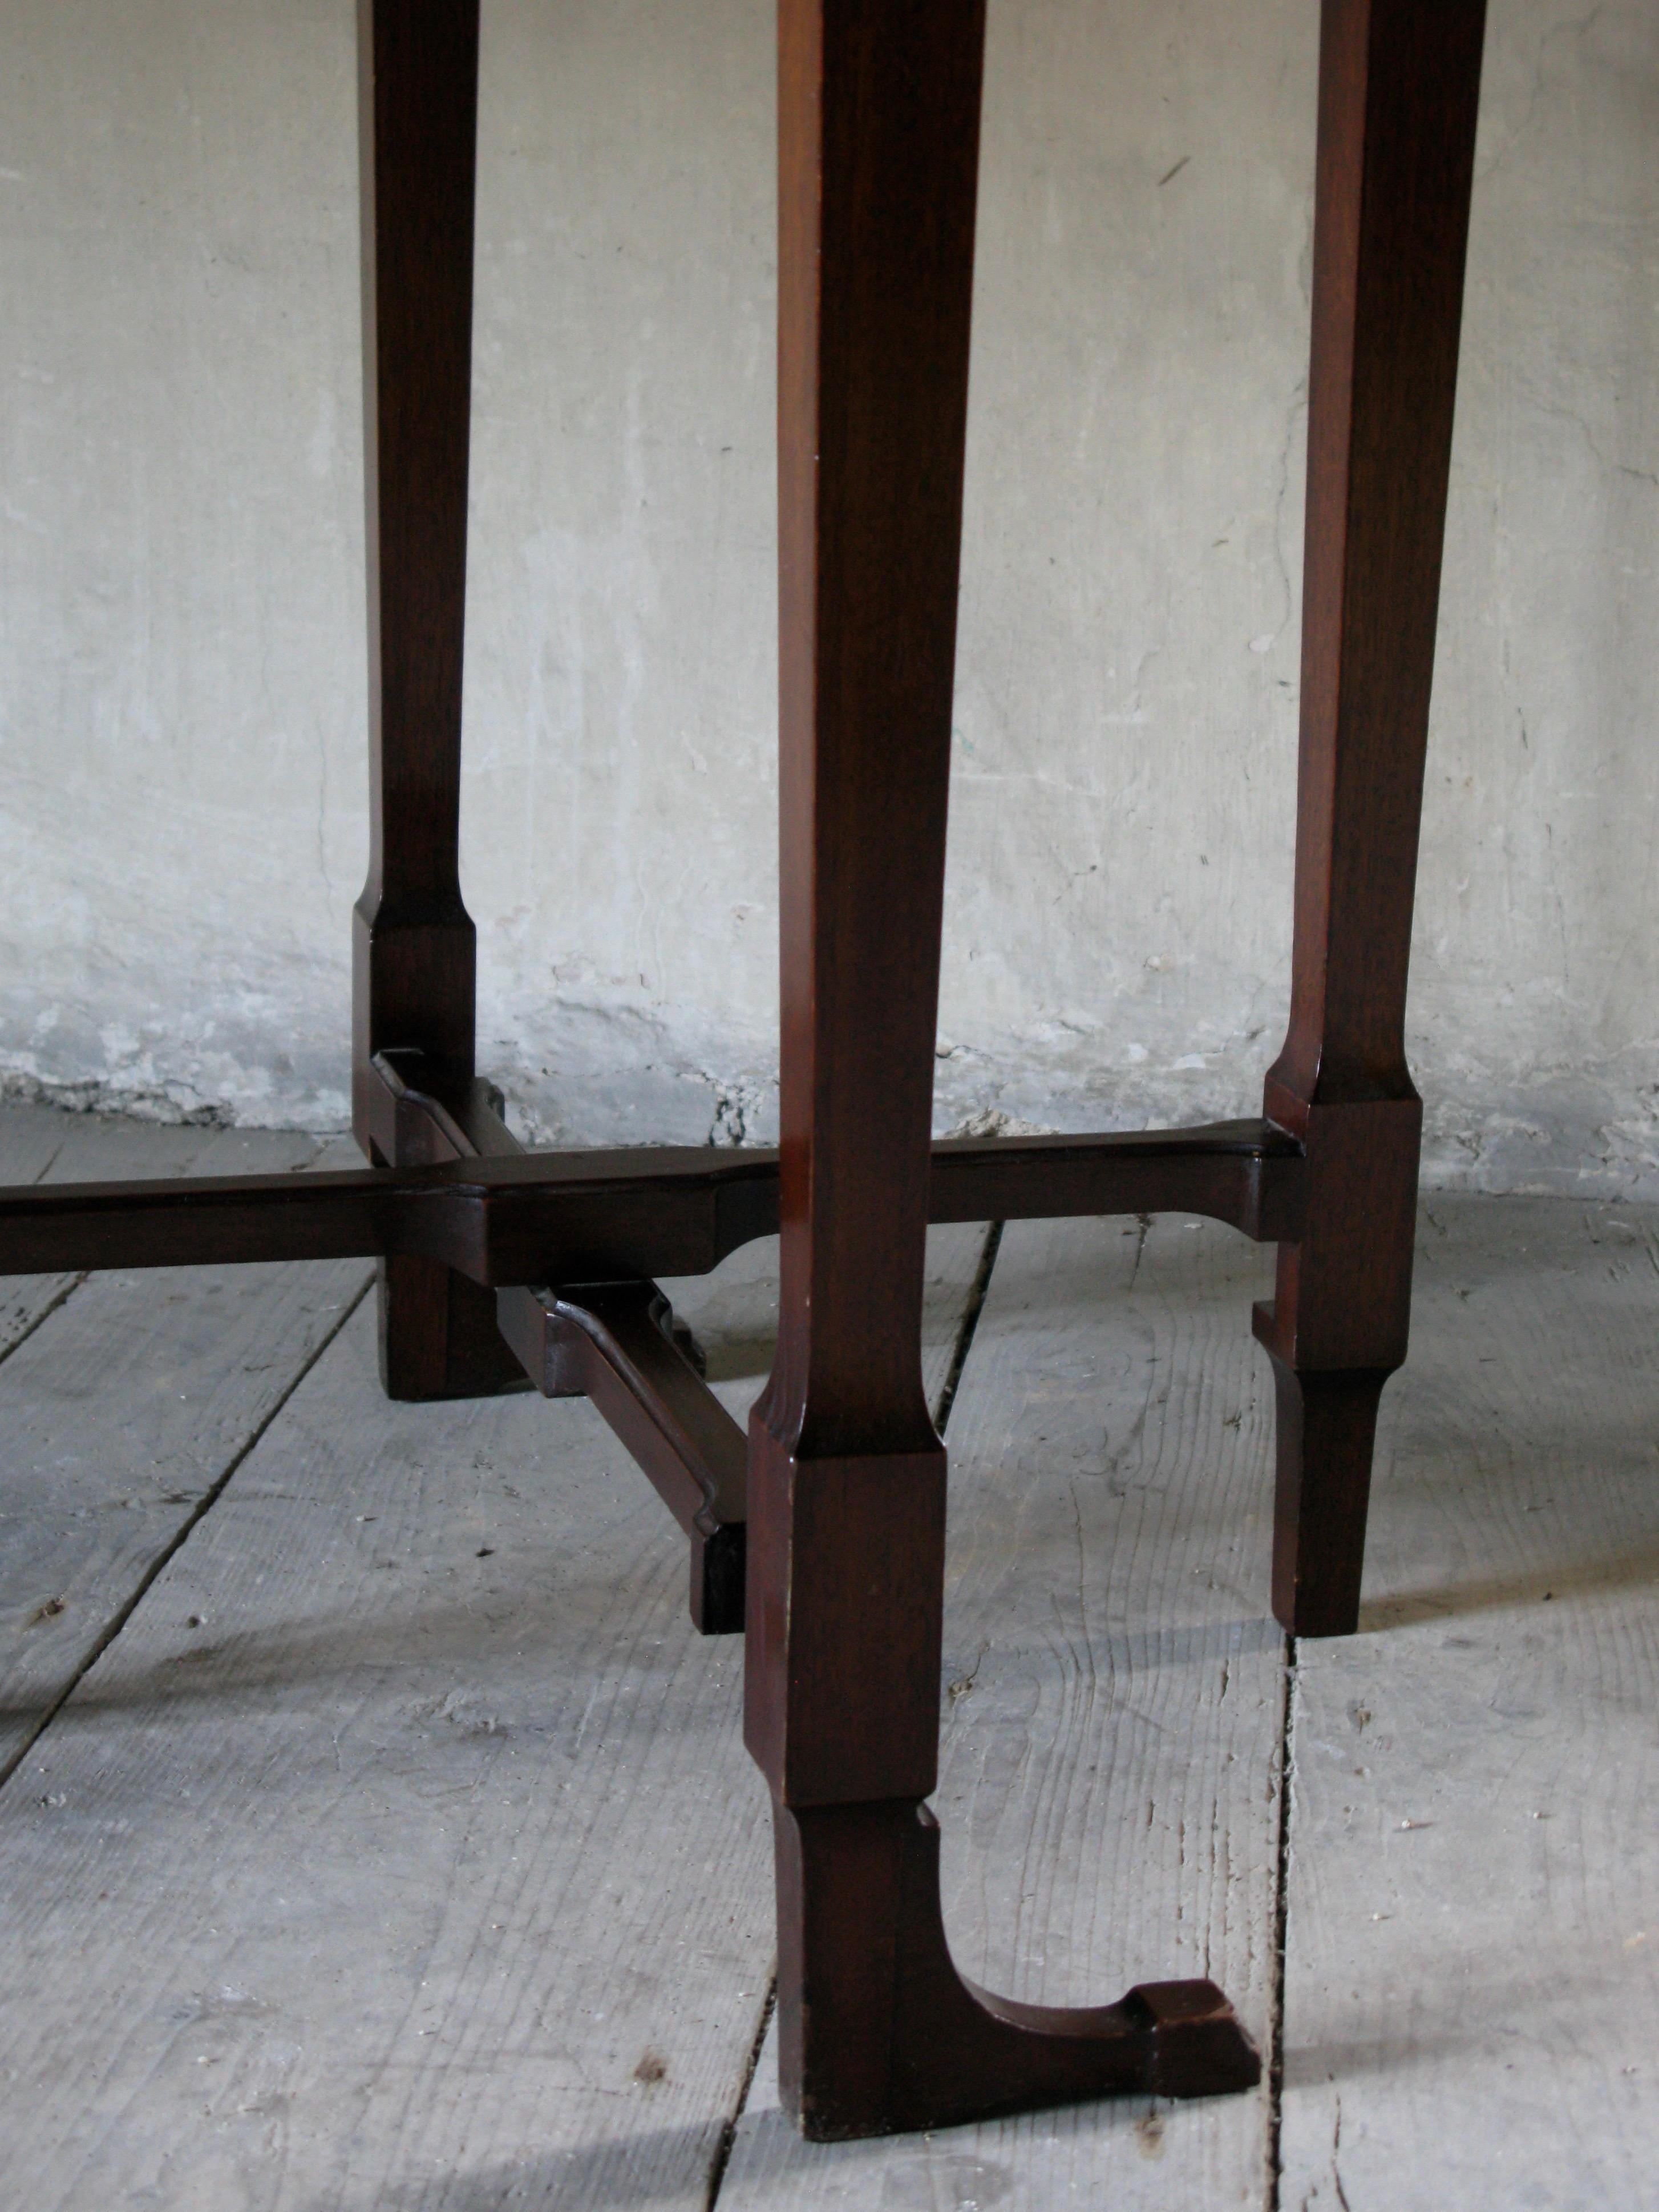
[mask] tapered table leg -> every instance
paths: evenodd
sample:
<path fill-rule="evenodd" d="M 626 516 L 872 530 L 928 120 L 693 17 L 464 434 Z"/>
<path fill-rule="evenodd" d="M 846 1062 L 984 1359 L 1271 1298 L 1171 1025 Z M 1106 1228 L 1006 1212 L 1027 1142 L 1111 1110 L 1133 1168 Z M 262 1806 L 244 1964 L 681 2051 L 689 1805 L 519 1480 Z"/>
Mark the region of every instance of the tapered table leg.
<path fill-rule="evenodd" d="M 460 898 L 458 864 L 479 0 L 360 0 L 361 140 L 372 824 L 370 872 L 355 915 L 354 1127 L 369 1158 L 388 1165 L 370 1134 L 373 1054 L 386 1049 L 417 1049 L 459 1077 L 471 1076 L 474 1064 L 475 930 Z M 380 1265 L 382 1377 L 394 1399 L 432 1399 L 525 1387 L 522 1373 L 496 1328 L 494 1296 L 433 1261 L 400 1255 Z"/>
<path fill-rule="evenodd" d="M 920 1347 L 963 453 L 984 0 L 782 0 L 781 13 L 780 435 L 782 989 L 781 1301 L 777 1363 L 750 1428 L 746 1738 L 774 1792 L 780 1928 L 780 2033 L 783 2096 L 810 2136 L 866 2136 L 1139 2086 L 1185 2094 L 1254 2081 L 1258 2063 L 1220 1994 L 1206 1983 L 1164 1984 L 1091 2013 L 1052 2013 L 1004 2003 L 966 1985 L 951 1963 L 939 1916 L 937 1832 L 922 1802 L 936 1783 L 945 1493 L 944 1455 L 923 1396 Z"/>
<path fill-rule="evenodd" d="M 1274 1300 L 1256 1309 L 1256 1328 L 1275 1367 L 1279 1415 L 1273 1601 L 1280 1621 L 1300 1634 L 1343 1634 L 1356 1627 L 1376 1402 L 1407 1349 L 1421 1108 L 1404 1058 L 1403 1021 L 1451 437 L 1484 20 L 1484 0 L 1323 0 L 1321 58 L 1292 997 L 1288 1037 L 1266 1085 L 1265 1114 L 1306 1142 L 1308 1180 L 1302 1241 L 1280 1247 Z"/>

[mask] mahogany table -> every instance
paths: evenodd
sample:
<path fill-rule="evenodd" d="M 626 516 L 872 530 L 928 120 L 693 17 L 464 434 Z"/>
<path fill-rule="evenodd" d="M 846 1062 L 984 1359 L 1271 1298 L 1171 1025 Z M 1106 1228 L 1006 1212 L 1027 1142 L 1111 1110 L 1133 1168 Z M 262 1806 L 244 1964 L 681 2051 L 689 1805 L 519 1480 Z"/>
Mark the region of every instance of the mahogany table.
<path fill-rule="evenodd" d="M 594 1399 L 689 1537 L 691 1620 L 708 1634 L 747 1629 L 746 1737 L 775 1804 L 782 2094 L 810 2136 L 909 2130 L 1130 2087 L 1183 2096 L 1251 2085 L 1260 2063 L 1221 1992 L 1203 1981 L 1145 1986 L 1100 2009 L 1055 2013 L 989 1996 L 957 1975 L 941 1929 L 934 1820 L 946 1467 L 921 1386 L 920 1332 L 927 1223 L 1176 1209 L 1215 1217 L 1279 1248 L 1276 1294 L 1254 1316 L 1278 1384 L 1273 1609 L 1296 1635 L 1354 1628 L 1378 1395 L 1406 1351 L 1420 1116 L 1401 1036 L 1483 31 L 1484 0 L 1322 0 L 1294 942 L 1290 1028 L 1257 1120 L 1171 1133 L 930 1142 L 960 531 L 984 0 L 781 0 L 780 488 L 782 1015 L 781 1150 L 523 1152 L 474 1066 L 475 929 L 462 904 L 457 862 L 479 0 L 360 0 L 374 849 L 356 923 L 354 1118 L 365 1171 L 0 1192 L 0 1266 L 20 1272 L 379 1255 L 383 1380 L 395 1399 L 459 1398 L 523 1384 Z M 652 1278 L 708 1270 L 744 1241 L 782 1231 L 777 1360 L 745 1439 L 711 1394 Z"/>

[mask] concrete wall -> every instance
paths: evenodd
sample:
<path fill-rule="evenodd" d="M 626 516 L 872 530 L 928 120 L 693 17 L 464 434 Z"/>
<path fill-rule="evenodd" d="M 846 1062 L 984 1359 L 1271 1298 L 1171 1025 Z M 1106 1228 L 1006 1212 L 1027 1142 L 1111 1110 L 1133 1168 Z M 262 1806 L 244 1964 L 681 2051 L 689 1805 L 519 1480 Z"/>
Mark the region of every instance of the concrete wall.
<path fill-rule="evenodd" d="M 5 866 L 0 1070 L 71 1098 L 324 1127 L 345 1115 L 348 910 L 362 878 L 366 814 L 352 1 L 1 0 L 0 787 Z M 939 1109 L 942 1127 L 992 1111 L 1042 1124 L 1105 1126 L 1252 1109 L 1286 1008 L 1316 28 L 1315 0 L 992 0 Z M 541 1138 L 755 1138 L 775 1121 L 772 62 L 769 0 L 485 0 L 465 879 L 481 933 L 483 1053 Z M 1659 890 L 1650 860 L 1658 793 L 1659 16 L 1650 6 L 1492 0 L 1410 1027 L 1438 1180 L 1659 1192 Z"/>

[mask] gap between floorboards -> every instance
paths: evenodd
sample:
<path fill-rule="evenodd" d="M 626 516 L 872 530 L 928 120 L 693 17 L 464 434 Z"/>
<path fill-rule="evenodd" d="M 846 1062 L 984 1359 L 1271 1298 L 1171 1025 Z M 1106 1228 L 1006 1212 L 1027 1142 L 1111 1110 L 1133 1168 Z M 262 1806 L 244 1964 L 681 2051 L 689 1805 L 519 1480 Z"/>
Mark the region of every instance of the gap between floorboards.
<path fill-rule="evenodd" d="M 1279 1723 L 1279 1805 L 1275 1879 L 1273 1992 L 1267 2059 L 1268 2081 L 1267 2212 L 1281 2212 L 1282 2172 L 1282 2106 L 1285 2057 L 1285 2010 L 1289 1905 L 1289 1874 L 1294 1771 L 1294 1710 L 1298 1662 L 1297 1638 L 1287 1633 L 1284 1640 L 1284 1690 Z"/>

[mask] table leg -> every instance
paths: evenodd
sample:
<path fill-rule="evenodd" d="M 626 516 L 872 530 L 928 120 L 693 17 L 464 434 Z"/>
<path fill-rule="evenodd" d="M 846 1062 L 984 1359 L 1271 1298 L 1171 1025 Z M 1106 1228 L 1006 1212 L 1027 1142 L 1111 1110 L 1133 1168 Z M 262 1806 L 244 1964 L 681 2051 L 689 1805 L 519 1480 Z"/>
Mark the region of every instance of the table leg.
<path fill-rule="evenodd" d="M 1206 1984 L 1168 1984 L 1091 2013 L 1050 2013 L 1004 2003 L 963 1984 L 949 1959 L 939 1911 L 937 1831 L 922 1802 L 937 1779 L 946 1462 L 923 1395 L 920 1352 L 964 439 L 984 0 L 781 0 L 781 23 L 780 432 L 782 1018 L 781 1337 L 774 1370 L 750 1428 L 746 1738 L 774 1792 L 780 1927 L 780 2050 L 783 2098 L 809 2135 L 825 2138 L 911 2129 L 1134 2086 L 1191 2092 L 1253 2081 L 1257 2061 L 1218 1992 Z"/>
<path fill-rule="evenodd" d="M 371 866 L 354 926 L 354 1126 L 366 1153 L 388 1165 L 368 1136 L 370 1061 L 380 1050 L 417 1049 L 459 1078 L 471 1075 L 474 1060 L 475 930 L 461 901 L 458 866 L 479 0 L 360 0 L 361 146 L 372 818 Z M 380 1264 L 382 1378 L 394 1399 L 428 1399 L 484 1394 L 525 1380 L 496 1328 L 494 1296 L 434 1261 L 401 1255 Z"/>
<path fill-rule="evenodd" d="M 1357 1620 L 1375 1421 L 1382 1386 L 1406 1357 L 1421 1112 L 1406 1060 L 1402 1031 L 1449 459 L 1484 21 L 1484 0 L 1324 0 L 1321 57 L 1292 996 L 1286 1044 L 1267 1080 L 1265 1114 L 1305 1141 L 1309 1180 L 1302 1240 L 1280 1247 L 1274 1300 L 1256 1309 L 1256 1328 L 1275 1368 L 1279 1420 L 1273 1601 L 1280 1622 L 1298 1634 L 1350 1633 Z"/>

